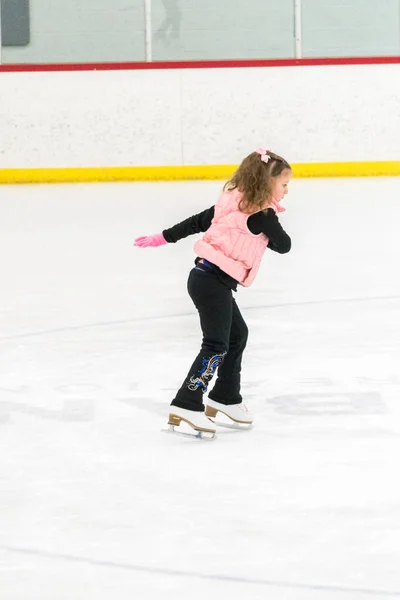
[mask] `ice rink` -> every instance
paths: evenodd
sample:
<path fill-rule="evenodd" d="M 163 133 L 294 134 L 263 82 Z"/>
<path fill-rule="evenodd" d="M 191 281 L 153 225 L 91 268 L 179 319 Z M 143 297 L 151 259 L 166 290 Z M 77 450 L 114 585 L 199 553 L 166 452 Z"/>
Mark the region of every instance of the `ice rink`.
<path fill-rule="evenodd" d="M 131 245 L 136 236 L 155 233 L 215 203 L 223 182 L 0 186 L 0 600 L 215 600 L 358 600 L 400 597 L 400 178 L 293 180 L 280 220 L 292 238 L 292 251 L 283 257 L 267 250 L 260 274 L 251 288 L 239 290 L 235 297 L 251 330 L 242 373 L 243 395 L 257 417 L 252 432 L 220 431 L 212 444 L 163 434 L 170 402 L 200 347 L 198 316 L 186 291 L 186 281 L 195 256 L 192 249 L 196 236 L 160 248 L 138 249 Z"/>

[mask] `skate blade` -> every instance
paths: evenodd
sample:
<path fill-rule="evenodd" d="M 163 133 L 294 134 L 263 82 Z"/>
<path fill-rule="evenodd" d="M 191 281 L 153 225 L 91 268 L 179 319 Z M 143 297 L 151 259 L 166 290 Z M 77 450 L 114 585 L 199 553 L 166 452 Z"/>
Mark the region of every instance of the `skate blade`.
<path fill-rule="evenodd" d="M 211 432 L 195 431 L 194 429 L 194 434 L 190 433 L 176 430 L 174 425 L 170 425 L 168 429 L 162 429 L 161 431 L 165 433 L 172 434 L 178 436 L 196 440 L 205 441 L 212 441 L 216 439 L 216 434 Z"/>
<path fill-rule="evenodd" d="M 248 431 L 252 429 L 253 428 L 253 424 L 251 423 L 247 424 L 247 423 L 229 422 L 220 421 L 213 419 L 209 419 L 218 427 L 225 428 L 237 431 Z"/>

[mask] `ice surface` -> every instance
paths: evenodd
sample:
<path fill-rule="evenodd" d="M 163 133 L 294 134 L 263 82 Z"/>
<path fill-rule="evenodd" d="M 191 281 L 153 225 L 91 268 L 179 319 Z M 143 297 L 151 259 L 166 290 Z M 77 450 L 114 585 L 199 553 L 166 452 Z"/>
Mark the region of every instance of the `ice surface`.
<path fill-rule="evenodd" d="M 221 431 L 215 443 L 204 443 L 162 434 L 170 402 L 199 348 L 200 332 L 197 315 L 186 292 L 186 280 L 194 258 L 194 237 L 161 248 L 133 249 L 134 237 L 159 231 L 214 204 L 222 182 L 0 187 L 0 597 L 5 600 L 154 600 L 199 599 L 342 600 L 400 597 L 400 360 L 400 296 L 399 263 L 400 178 L 293 181 L 281 222 L 293 238 L 293 251 L 284 257 L 268 251 L 255 284 L 235 295 L 251 331 L 243 367 L 243 394 L 257 416 L 252 432 Z"/>

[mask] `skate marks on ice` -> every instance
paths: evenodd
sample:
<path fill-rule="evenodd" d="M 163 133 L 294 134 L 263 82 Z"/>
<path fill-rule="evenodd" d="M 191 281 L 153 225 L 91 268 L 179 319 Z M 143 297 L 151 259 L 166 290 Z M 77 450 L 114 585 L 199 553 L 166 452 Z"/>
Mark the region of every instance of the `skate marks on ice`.
<path fill-rule="evenodd" d="M 193 317 L 193 313 L 182 313 L 166 314 L 144 316 L 134 317 L 127 319 L 108 321 L 101 321 L 89 322 L 78 325 L 72 325 L 53 328 L 41 329 L 10 334 L 0 336 L 0 342 L 21 339 L 26 339 L 78 331 L 79 332 L 94 329 L 113 329 L 128 325 L 144 325 L 148 322 L 152 323 L 155 321 L 168 323 L 169 319 L 178 319 L 186 317 Z"/>
<path fill-rule="evenodd" d="M 0 387 L 0 426 L 13 423 L 13 417 L 18 415 L 32 417 L 47 421 L 79 423 L 90 423 L 95 421 L 96 415 L 96 404 L 105 402 L 110 406 L 115 403 L 126 406 L 133 411 L 138 410 L 160 418 L 160 425 L 167 422 L 169 405 L 168 399 L 157 399 L 160 390 L 141 390 L 137 382 L 125 385 L 118 395 L 112 386 L 102 386 L 94 384 L 77 384 L 59 385 L 48 388 L 42 385 L 32 386 L 27 385 Z"/>
<path fill-rule="evenodd" d="M 306 427 L 329 429 L 332 434 L 340 429 L 340 420 L 346 419 L 349 423 L 357 421 L 364 433 L 368 433 L 366 426 L 369 421 L 369 433 L 394 434 L 397 419 L 390 419 L 397 407 L 387 403 L 387 391 L 392 390 L 395 399 L 400 392 L 400 376 L 375 379 L 364 377 L 353 377 L 348 384 L 327 377 L 307 378 L 295 378 L 284 383 L 289 392 L 284 394 L 274 393 L 282 389 L 282 383 L 278 385 L 272 381 L 270 392 L 266 397 L 264 382 L 255 381 L 244 388 L 244 394 L 254 408 L 256 420 L 254 429 L 248 431 L 249 436 L 267 432 L 273 436 L 276 424 L 292 436 L 294 427 L 300 436 Z M 27 416 L 49 421 L 79 423 L 92 423 L 96 417 L 96 406 L 99 402 L 103 405 L 122 405 L 133 411 L 141 411 L 160 420 L 158 430 L 167 426 L 169 402 L 173 390 L 145 389 L 137 382 L 133 381 L 122 385 L 119 389 L 111 383 L 102 386 L 92 383 L 60 384 L 55 386 L 33 385 L 9 385 L 0 387 L 0 427 L 12 423 L 18 415 Z M 218 423 L 217 437 L 233 434 L 245 434 L 242 429 L 228 428 L 229 423 Z"/>
<path fill-rule="evenodd" d="M 282 394 L 277 393 L 282 387 L 282 382 L 270 379 L 266 395 L 264 382 L 257 381 L 245 386 L 244 395 L 258 405 L 259 410 L 269 413 L 273 412 L 284 415 L 321 417 L 350 416 L 386 415 L 391 412 L 391 408 L 387 401 L 387 392 L 392 391 L 397 397 L 400 392 L 400 377 L 394 376 L 371 378 L 364 376 L 354 376 L 345 381 L 322 376 L 310 378 L 296 377 L 292 379 L 286 379 L 284 385 L 286 393 Z"/>
<path fill-rule="evenodd" d="M 268 404 L 278 413 L 286 415 L 313 416 L 336 416 L 359 415 L 379 415 L 389 413 L 387 406 L 384 404 L 380 393 L 376 392 L 335 392 L 331 392 L 286 394 L 274 397 L 268 400 Z"/>
<path fill-rule="evenodd" d="M 32 338 L 75 331 L 81 331 L 100 328 L 111 328 L 135 324 L 144 324 L 148 322 L 167 322 L 173 319 L 189 318 L 193 319 L 193 311 L 189 312 L 185 312 L 166 314 L 154 314 L 145 316 L 141 316 L 117 320 L 88 322 L 83 324 L 73 325 L 14 333 L 0 336 L 0 342 L 18 339 Z M 385 296 L 373 296 L 369 297 L 365 296 L 359 297 L 310 300 L 302 300 L 291 302 L 263 303 L 259 305 L 243 307 L 243 310 L 247 312 L 252 311 L 279 309 L 301 307 L 323 306 L 333 304 L 351 304 L 396 301 L 400 300 L 400 295 L 389 295 Z"/>
<path fill-rule="evenodd" d="M 14 547 L 0 544 L 0 549 L 6 552 L 58 561 L 66 563 L 74 563 L 119 570 L 131 571 L 136 573 L 202 580 L 213 582 L 221 582 L 259 586 L 287 590 L 317 592 L 321 594 L 336 593 L 337 595 L 348 594 L 352 597 L 400 598 L 400 590 L 389 590 L 369 588 L 341 586 L 329 583 L 325 584 L 300 583 L 278 580 L 221 574 L 214 574 L 198 571 L 190 571 L 125 563 L 106 560 L 93 559 L 88 557 L 44 551 L 30 548 Z"/>
<path fill-rule="evenodd" d="M 157 399 L 158 391 L 151 393 L 147 392 L 148 396 L 139 390 L 136 395 L 135 393 L 123 396 L 118 398 L 117 401 L 133 409 L 137 409 L 142 410 L 152 415 L 156 415 L 167 419 L 169 406 L 168 400 Z"/>
<path fill-rule="evenodd" d="M 374 379 L 363 377 L 353 377 L 349 384 L 326 377 L 298 378 L 289 382 L 288 389 L 299 389 L 297 393 L 278 394 L 265 397 L 265 383 L 255 382 L 246 385 L 243 393 L 255 407 L 256 421 L 254 426 L 238 426 L 221 417 L 214 421 L 218 428 L 216 438 L 222 435 L 249 432 L 267 427 L 269 418 L 273 415 L 286 419 L 294 418 L 299 426 L 301 422 L 306 426 L 318 426 L 322 424 L 326 427 L 329 419 L 330 426 L 342 418 L 371 417 L 371 425 L 375 424 L 375 431 L 379 432 L 378 417 L 390 417 L 390 409 L 383 399 L 381 392 L 370 388 L 398 387 L 400 393 L 400 377 Z M 118 401 L 135 409 L 139 409 L 165 419 L 165 427 L 161 430 L 170 433 L 166 422 L 169 402 L 174 390 L 163 388 L 163 398 L 155 399 L 161 390 L 156 390 L 148 397 L 144 397 L 139 388 L 136 393 L 119 398 Z M 187 426 L 183 436 L 198 440 L 194 430 Z M 362 389 L 363 385 L 368 389 Z"/>
<path fill-rule="evenodd" d="M 100 387 L 92 384 L 79 384 L 75 385 L 60 385 L 50 390 L 43 390 L 42 395 L 40 389 L 26 385 L 16 386 L 0 386 L 0 424 L 10 422 L 13 414 L 26 415 L 45 420 L 52 420 L 62 422 L 93 422 L 95 415 L 95 399 Z M 35 399 L 38 397 L 50 399 L 56 408 L 48 408 Z"/>
<path fill-rule="evenodd" d="M 257 378 L 258 370 L 253 368 L 254 378 L 250 385 L 244 384 L 243 394 L 255 413 L 257 432 L 267 433 L 269 438 L 282 437 L 290 438 L 295 437 L 302 438 L 309 435 L 342 439 L 352 435 L 361 438 L 400 438 L 400 408 L 398 401 L 400 390 L 400 377 L 391 373 L 376 375 L 347 374 L 342 377 L 327 376 L 323 373 L 315 376 L 302 375 L 299 371 L 284 379 L 284 374 L 274 373 L 269 379 L 267 389 L 264 382 Z"/>
<path fill-rule="evenodd" d="M 51 420 L 59 422 L 94 422 L 96 415 L 96 406 L 97 402 L 117 403 L 163 417 L 167 417 L 168 403 L 155 397 L 159 391 L 149 392 L 147 397 L 139 388 L 137 382 L 130 382 L 119 392 L 111 385 L 102 385 L 91 383 L 61 384 L 55 386 L 31 385 L 16 385 L 0 386 L 0 425 L 12 422 L 13 415 L 23 415 L 45 420 Z M 46 402 L 52 405 L 46 407 Z"/>

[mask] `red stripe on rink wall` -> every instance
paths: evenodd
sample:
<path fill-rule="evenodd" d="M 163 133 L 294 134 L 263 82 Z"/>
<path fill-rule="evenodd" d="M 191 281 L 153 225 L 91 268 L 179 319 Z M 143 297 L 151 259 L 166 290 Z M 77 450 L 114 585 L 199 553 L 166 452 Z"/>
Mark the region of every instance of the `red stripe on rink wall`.
<path fill-rule="evenodd" d="M 191 61 L 135 62 L 93 63 L 72 63 L 50 64 L 20 64 L 0 65 L 0 72 L 40 72 L 63 71 L 90 71 L 127 70 L 196 69 L 274 67 L 350 65 L 396 64 L 400 64 L 400 56 L 382 56 L 380 57 L 348 57 L 326 58 L 255 60 L 225 60 Z"/>

